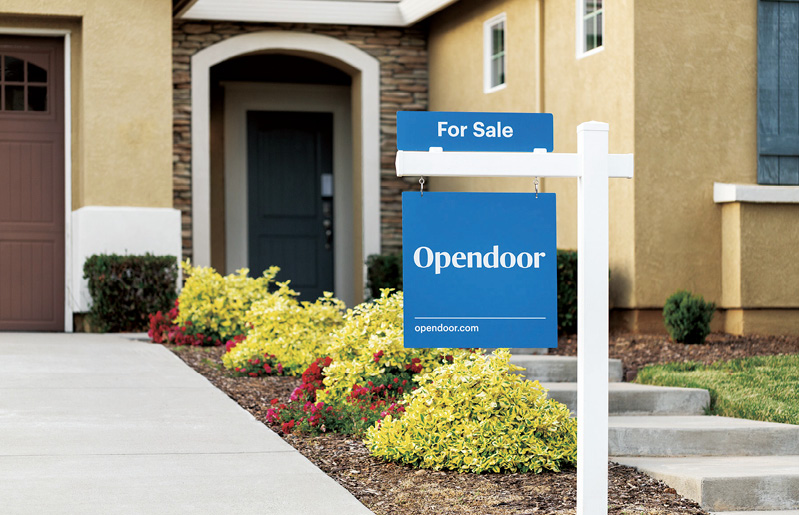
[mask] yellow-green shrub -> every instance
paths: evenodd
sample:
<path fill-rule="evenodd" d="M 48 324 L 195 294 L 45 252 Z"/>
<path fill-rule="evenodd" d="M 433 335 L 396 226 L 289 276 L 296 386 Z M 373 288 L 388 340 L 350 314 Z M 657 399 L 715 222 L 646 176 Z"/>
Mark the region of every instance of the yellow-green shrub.
<path fill-rule="evenodd" d="M 223 364 L 229 369 L 234 370 L 245 365 L 250 358 L 263 358 L 264 354 L 272 354 L 288 373 L 301 374 L 316 358 L 324 356 L 330 337 L 330 333 L 342 324 L 345 306 L 343 302 L 335 298 L 328 292 L 314 302 L 300 302 L 296 300 L 297 293 L 290 289 L 287 283 L 277 283 L 280 288 L 267 299 L 254 303 L 244 318 L 250 327 L 247 338 L 223 356 Z"/>
<path fill-rule="evenodd" d="M 507 350 L 498 350 L 493 357 L 477 355 L 438 368 L 420 379 L 422 385 L 407 398 L 404 415 L 397 420 L 389 416 L 366 431 L 366 443 L 372 455 L 388 460 L 409 464 L 422 468 L 447 469 L 465 472 L 540 472 L 544 469 L 559 471 L 563 466 L 576 464 L 576 419 L 570 418 L 568 407 L 546 397 L 546 392 L 537 381 L 531 382 L 511 372 L 519 368 L 509 364 L 510 355 Z"/>
<path fill-rule="evenodd" d="M 459 359 L 469 354 L 468 350 L 450 349 L 407 349 L 403 347 L 403 292 L 390 294 L 390 290 L 384 289 L 380 298 L 372 302 L 360 304 L 347 313 L 343 326 L 331 335 L 330 344 L 325 354 L 333 359 L 332 364 L 325 369 L 324 391 L 318 392 L 318 398 L 326 402 L 344 399 L 355 384 L 365 385 L 370 379 L 379 377 L 390 371 L 404 371 L 411 367 L 413 372 L 427 372 L 448 361 L 444 355 L 450 355 L 449 361 Z"/>
<path fill-rule="evenodd" d="M 249 278 L 247 269 L 240 269 L 235 273 L 223 277 L 210 267 L 192 267 L 188 260 L 181 264 L 187 278 L 178 299 L 179 313 L 174 323 L 185 328 L 186 332 L 195 335 L 201 334 L 217 343 L 223 343 L 235 336 L 246 333 L 245 315 L 253 303 L 269 297 L 269 285 L 279 271 L 279 267 L 270 267 L 260 278 Z"/>

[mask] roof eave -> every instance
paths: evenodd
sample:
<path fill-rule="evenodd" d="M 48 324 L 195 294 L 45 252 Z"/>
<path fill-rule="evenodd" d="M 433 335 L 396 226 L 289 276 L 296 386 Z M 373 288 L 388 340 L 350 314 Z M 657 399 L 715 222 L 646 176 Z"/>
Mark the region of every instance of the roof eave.
<path fill-rule="evenodd" d="M 401 0 L 397 2 L 357 1 L 283 0 L 174 0 L 175 17 L 188 20 L 214 20 L 254 22 L 303 23 L 390 26 L 404 27 L 415 24 L 456 2 L 458 0 Z"/>

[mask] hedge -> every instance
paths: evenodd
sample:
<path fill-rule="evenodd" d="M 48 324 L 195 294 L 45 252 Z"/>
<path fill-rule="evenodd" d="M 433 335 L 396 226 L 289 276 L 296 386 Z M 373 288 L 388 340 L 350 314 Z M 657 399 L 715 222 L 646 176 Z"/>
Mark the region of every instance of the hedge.
<path fill-rule="evenodd" d="M 84 264 L 84 279 L 88 279 L 89 290 L 93 303 L 88 316 L 93 329 L 103 332 L 135 332 L 148 330 L 148 313 L 169 310 L 175 302 L 178 271 L 176 256 L 135 255 L 121 256 L 114 254 L 91 255 Z"/>

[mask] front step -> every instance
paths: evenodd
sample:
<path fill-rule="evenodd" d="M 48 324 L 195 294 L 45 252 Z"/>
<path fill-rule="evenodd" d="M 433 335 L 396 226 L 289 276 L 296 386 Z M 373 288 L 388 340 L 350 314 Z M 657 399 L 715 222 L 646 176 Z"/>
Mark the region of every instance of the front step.
<path fill-rule="evenodd" d="M 644 385 L 632 383 L 609 383 L 609 415 L 701 415 L 710 402 L 710 397 L 708 391 L 703 389 L 667 387 Z M 549 383 L 542 383 L 543 387 L 549 390 L 548 396 L 553 399 L 566 405 L 575 415 L 577 407 L 577 383 Z"/>
<path fill-rule="evenodd" d="M 680 457 L 676 458 L 656 457 L 620 457 L 611 459 L 621 464 L 633 467 L 675 488 L 679 494 L 697 501 L 704 509 L 716 511 L 763 510 L 795 510 L 799 505 L 799 455 L 771 456 Z"/>
<path fill-rule="evenodd" d="M 541 382 L 577 382 L 577 358 L 569 356 L 519 355 L 512 355 L 510 362 L 526 369 L 522 374 L 529 380 L 537 380 Z M 610 359 L 608 365 L 610 382 L 618 382 L 622 380 L 623 369 L 621 359 Z"/>
<path fill-rule="evenodd" d="M 609 454 L 616 456 L 692 456 L 696 455 L 719 456 L 754 456 L 799 455 L 799 426 L 715 416 L 615 416 L 609 418 Z"/>

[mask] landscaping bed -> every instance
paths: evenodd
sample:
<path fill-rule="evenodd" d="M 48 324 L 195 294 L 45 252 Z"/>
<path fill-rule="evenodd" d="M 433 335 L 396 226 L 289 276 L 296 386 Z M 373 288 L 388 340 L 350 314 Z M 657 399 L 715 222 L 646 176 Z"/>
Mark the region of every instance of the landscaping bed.
<path fill-rule="evenodd" d="M 646 365 L 690 361 L 694 361 L 705 364 L 745 357 L 778 355 L 799 354 L 799 337 L 783 336 L 740 336 L 718 333 L 711 333 L 704 344 L 682 344 L 671 341 L 667 335 L 646 335 L 623 333 L 612 334 L 609 340 L 609 357 L 623 360 L 624 374 L 625 380 L 632 381 L 639 369 Z M 575 356 L 577 351 L 577 336 L 559 338 L 558 348 L 549 350 L 549 354 Z"/>
<path fill-rule="evenodd" d="M 284 439 L 325 472 L 346 488 L 366 506 L 379 515 L 488 514 L 506 515 L 574 513 L 576 502 L 576 472 L 573 468 L 557 473 L 460 474 L 456 472 L 435 471 L 383 462 L 370 456 L 366 446 L 356 437 L 327 433 L 318 437 L 278 432 Z M 220 365 L 224 347 L 170 346 L 170 349 L 262 422 L 266 423 L 267 411 L 273 397 L 285 401 L 300 383 L 300 378 L 270 375 L 263 377 L 233 377 Z M 706 514 L 695 502 L 680 497 L 672 488 L 630 468 L 610 463 L 609 513 L 663 515 Z"/>

